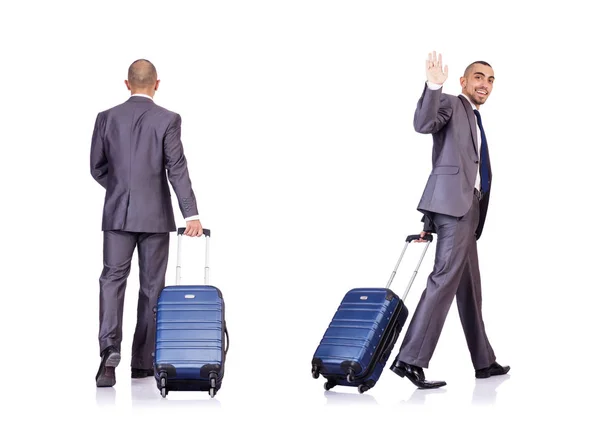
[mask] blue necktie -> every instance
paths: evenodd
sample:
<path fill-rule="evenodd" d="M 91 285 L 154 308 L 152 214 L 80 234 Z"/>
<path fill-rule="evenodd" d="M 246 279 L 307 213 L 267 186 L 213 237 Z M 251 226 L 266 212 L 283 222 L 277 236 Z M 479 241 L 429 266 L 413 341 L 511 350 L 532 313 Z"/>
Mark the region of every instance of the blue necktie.
<path fill-rule="evenodd" d="M 487 142 L 484 130 L 482 124 L 481 116 L 478 110 L 474 109 L 474 111 L 481 134 L 481 142 L 480 165 L 481 189 L 481 193 L 485 193 L 489 192 L 490 187 L 489 170 L 489 164 L 488 149 Z"/>

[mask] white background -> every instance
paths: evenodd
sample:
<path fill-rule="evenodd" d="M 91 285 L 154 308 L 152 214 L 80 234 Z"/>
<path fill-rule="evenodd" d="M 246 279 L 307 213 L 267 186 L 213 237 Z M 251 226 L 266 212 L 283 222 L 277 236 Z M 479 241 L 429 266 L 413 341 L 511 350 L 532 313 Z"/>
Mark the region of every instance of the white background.
<path fill-rule="evenodd" d="M 512 433 L 598 433 L 591 420 L 598 395 L 597 180 L 598 70 L 597 23 L 589 2 L 510 2 L 276 1 L 173 1 L 23 2 L 3 7 L 0 30 L 2 41 L 2 232 L 2 352 L 5 402 L 19 438 L 27 432 L 73 434 L 94 438 L 143 436 L 215 438 L 257 434 L 265 438 L 347 436 L 505 438 Z M 128 99 L 124 82 L 129 64 L 140 57 L 156 64 L 161 82 L 155 101 L 183 116 L 182 138 L 203 225 L 211 230 L 211 283 L 223 290 L 231 342 L 223 386 L 214 400 L 205 393 L 173 393 L 161 400 L 152 378 L 133 382 L 128 376 L 138 287 L 136 257 L 129 277 L 124 322 L 123 358 L 113 390 L 96 390 L 94 379 L 98 365 L 98 280 L 102 267 L 101 216 L 104 190 L 89 175 L 89 147 L 96 114 Z M 353 287 L 384 286 L 408 234 L 421 232 L 420 214 L 415 210 L 431 165 L 431 137 L 414 132 L 411 118 L 425 82 L 424 61 L 431 50 L 441 52 L 450 69 L 445 93 L 460 94 L 459 79 L 467 63 L 482 59 L 492 64 L 496 78 L 494 91 L 482 109 L 494 175 L 491 205 L 479 247 L 486 328 L 500 363 L 512 365 L 509 377 L 476 382 L 454 304 L 426 377 L 449 382 L 441 391 L 424 393 L 386 369 L 376 387 L 360 396 L 355 389 L 322 390 L 323 379 L 312 380 L 309 362 L 343 294 Z M 183 282 L 202 283 L 204 239 L 185 240 Z M 406 303 L 413 312 L 434 259 L 432 245 Z M 422 246 L 411 247 L 392 288 L 402 294 Z M 174 283 L 175 241 L 173 234 L 167 283 Z"/>

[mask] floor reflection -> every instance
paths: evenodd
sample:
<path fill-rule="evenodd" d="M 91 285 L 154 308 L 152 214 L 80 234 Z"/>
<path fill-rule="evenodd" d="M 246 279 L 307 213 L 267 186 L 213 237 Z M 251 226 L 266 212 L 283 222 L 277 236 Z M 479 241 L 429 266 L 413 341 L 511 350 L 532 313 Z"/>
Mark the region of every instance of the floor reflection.
<path fill-rule="evenodd" d="M 114 406 L 116 402 L 116 392 L 115 388 L 111 387 L 96 387 L 96 401 L 97 405 L 101 407 L 106 406 Z"/>
<path fill-rule="evenodd" d="M 324 391 L 324 395 L 327 405 L 336 405 L 340 406 L 345 405 L 354 405 L 358 404 L 363 405 L 378 405 L 378 403 L 373 395 L 369 394 L 369 391 L 360 395 L 356 388 L 344 387 L 348 389 L 348 391 L 332 391 L 334 390 Z"/>
<path fill-rule="evenodd" d="M 476 379 L 475 385 L 473 389 L 472 398 L 472 405 L 492 405 L 496 403 L 497 394 L 497 390 L 499 386 L 510 378 L 510 375 L 495 376 L 484 379 Z"/>
<path fill-rule="evenodd" d="M 422 405 L 426 403 L 431 398 L 428 396 L 445 394 L 448 391 L 444 388 L 428 389 L 420 389 L 416 388 L 408 399 L 409 400 L 402 401 L 401 404 Z"/>
<path fill-rule="evenodd" d="M 161 395 L 154 378 L 150 378 L 134 380 L 131 381 L 131 399 L 132 407 L 166 407 L 170 408 L 175 407 L 196 407 L 200 406 L 205 407 L 219 408 L 221 404 L 218 398 L 218 391 L 214 398 L 210 397 L 208 392 L 194 391 L 171 391 L 164 399 Z"/>
<path fill-rule="evenodd" d="M 218 398 L 219 393 L 212 399 L 207 392 L 182 392 L 172 391 L 163 399 L 153 377 L 143 379 L 131 379 L 130 390 L 123 388 L 116 389 L 116 387 L 96 388 L 96 404 L 100 407 L 107 407 L 116 406 L 118 400 L 122 401 L 127 399 L 125 394 L 130 394 L 131 402 L 132 407 L 158 407 L 162 408 L 169 407 L 195 407 L 199 406 L 206 407 L 219 408 L 221 404 Z M 116 399 L 118 393 L 121 398 Z"/>

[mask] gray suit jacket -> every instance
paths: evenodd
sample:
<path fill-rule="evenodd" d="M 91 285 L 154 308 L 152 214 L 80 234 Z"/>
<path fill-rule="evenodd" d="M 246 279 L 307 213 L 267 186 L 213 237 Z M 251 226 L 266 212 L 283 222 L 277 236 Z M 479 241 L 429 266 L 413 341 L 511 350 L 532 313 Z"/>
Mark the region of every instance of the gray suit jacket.
<path fill-rule="evenodd" d="M 157 105 L 149 98 L 132 96 L 126 102 L 97 114 L 91 145 L 90 166 L 92 177 L 106 189 L 102 223 L 102 230 L 116 230 L 152 233 L 175 231 L 176 227 L 168 182 L 170 181 L 179 203 L 179 207 L 184 218 L 198 214 L 195 197 L 187 169 L 187 163 L 180 138 L 181 130 L 181 119 L 179 115 Z"/>
<path fill-rule="evenodd" d="M 471 105 L 464 96 L 454 96 L 442 93 L 442 89 L 432 90 L 426 86 L 417 105 L 414 117 L 414 127 L 417 132 L 433 135 L 432 169 L 417 209 L 424 214 L 424 230 L 435 231 L 431 221 L 431 213 L 438 213 L 458 217 L 464 216 L 469 210 L 473 202 L 473 190 L 479 166 L 479 160 L 477 140 L 477 121 Z M 486 216 L 490 193 L 488 191 L 480 202 L 480 219 L 476 234 L 477 239 L 481 236 Z M 491 166 L 490 168 L 490 190 L 491 188 Z"/>

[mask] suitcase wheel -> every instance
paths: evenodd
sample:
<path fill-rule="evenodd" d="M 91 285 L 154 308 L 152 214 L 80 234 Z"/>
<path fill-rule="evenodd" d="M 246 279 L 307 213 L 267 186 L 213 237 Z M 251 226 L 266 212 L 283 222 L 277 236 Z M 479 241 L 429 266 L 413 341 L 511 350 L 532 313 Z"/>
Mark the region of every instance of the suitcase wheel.
<path fill-rule="evenodd" d="M 217 375 L 215 372 L 211 372 L 209 376 L 210 385 L 209 392 L 210 397 L 212 398 L 214 397 L 216 393 L 217 381 Z"/>
<path fill-rule="evenodd" d="M 337 385 L 335 381 L 328 381 L 324 383 L 324 388 L 325 390 L 329 390 Z"/>
<path fill-rule="evenodd" d="M 168 393 L 167 386 L 167 378 L 165 374 L 166 373 L 161 373 L 160 378 L 160 387 L 161 395 L 164 399 Z"/>
<path fill-rule="evenodd" d="M 346 381 L 350 383 L 354 381 L 355 377 L 353 372 L 349 372 L 346 377 Z"/>
<path fill-rule="evenodd" d="M 362 384 L 358 386 L 358 391 L 361 395 L 362 394 L 370 389 L 370 387 L 364 384 Z"/>
<path fill-rule="evenodd" d="M 312 370 L 312 376 L 314 379 L 318 379 L 320 374 L 318 369 L 315 365 Z"/>

